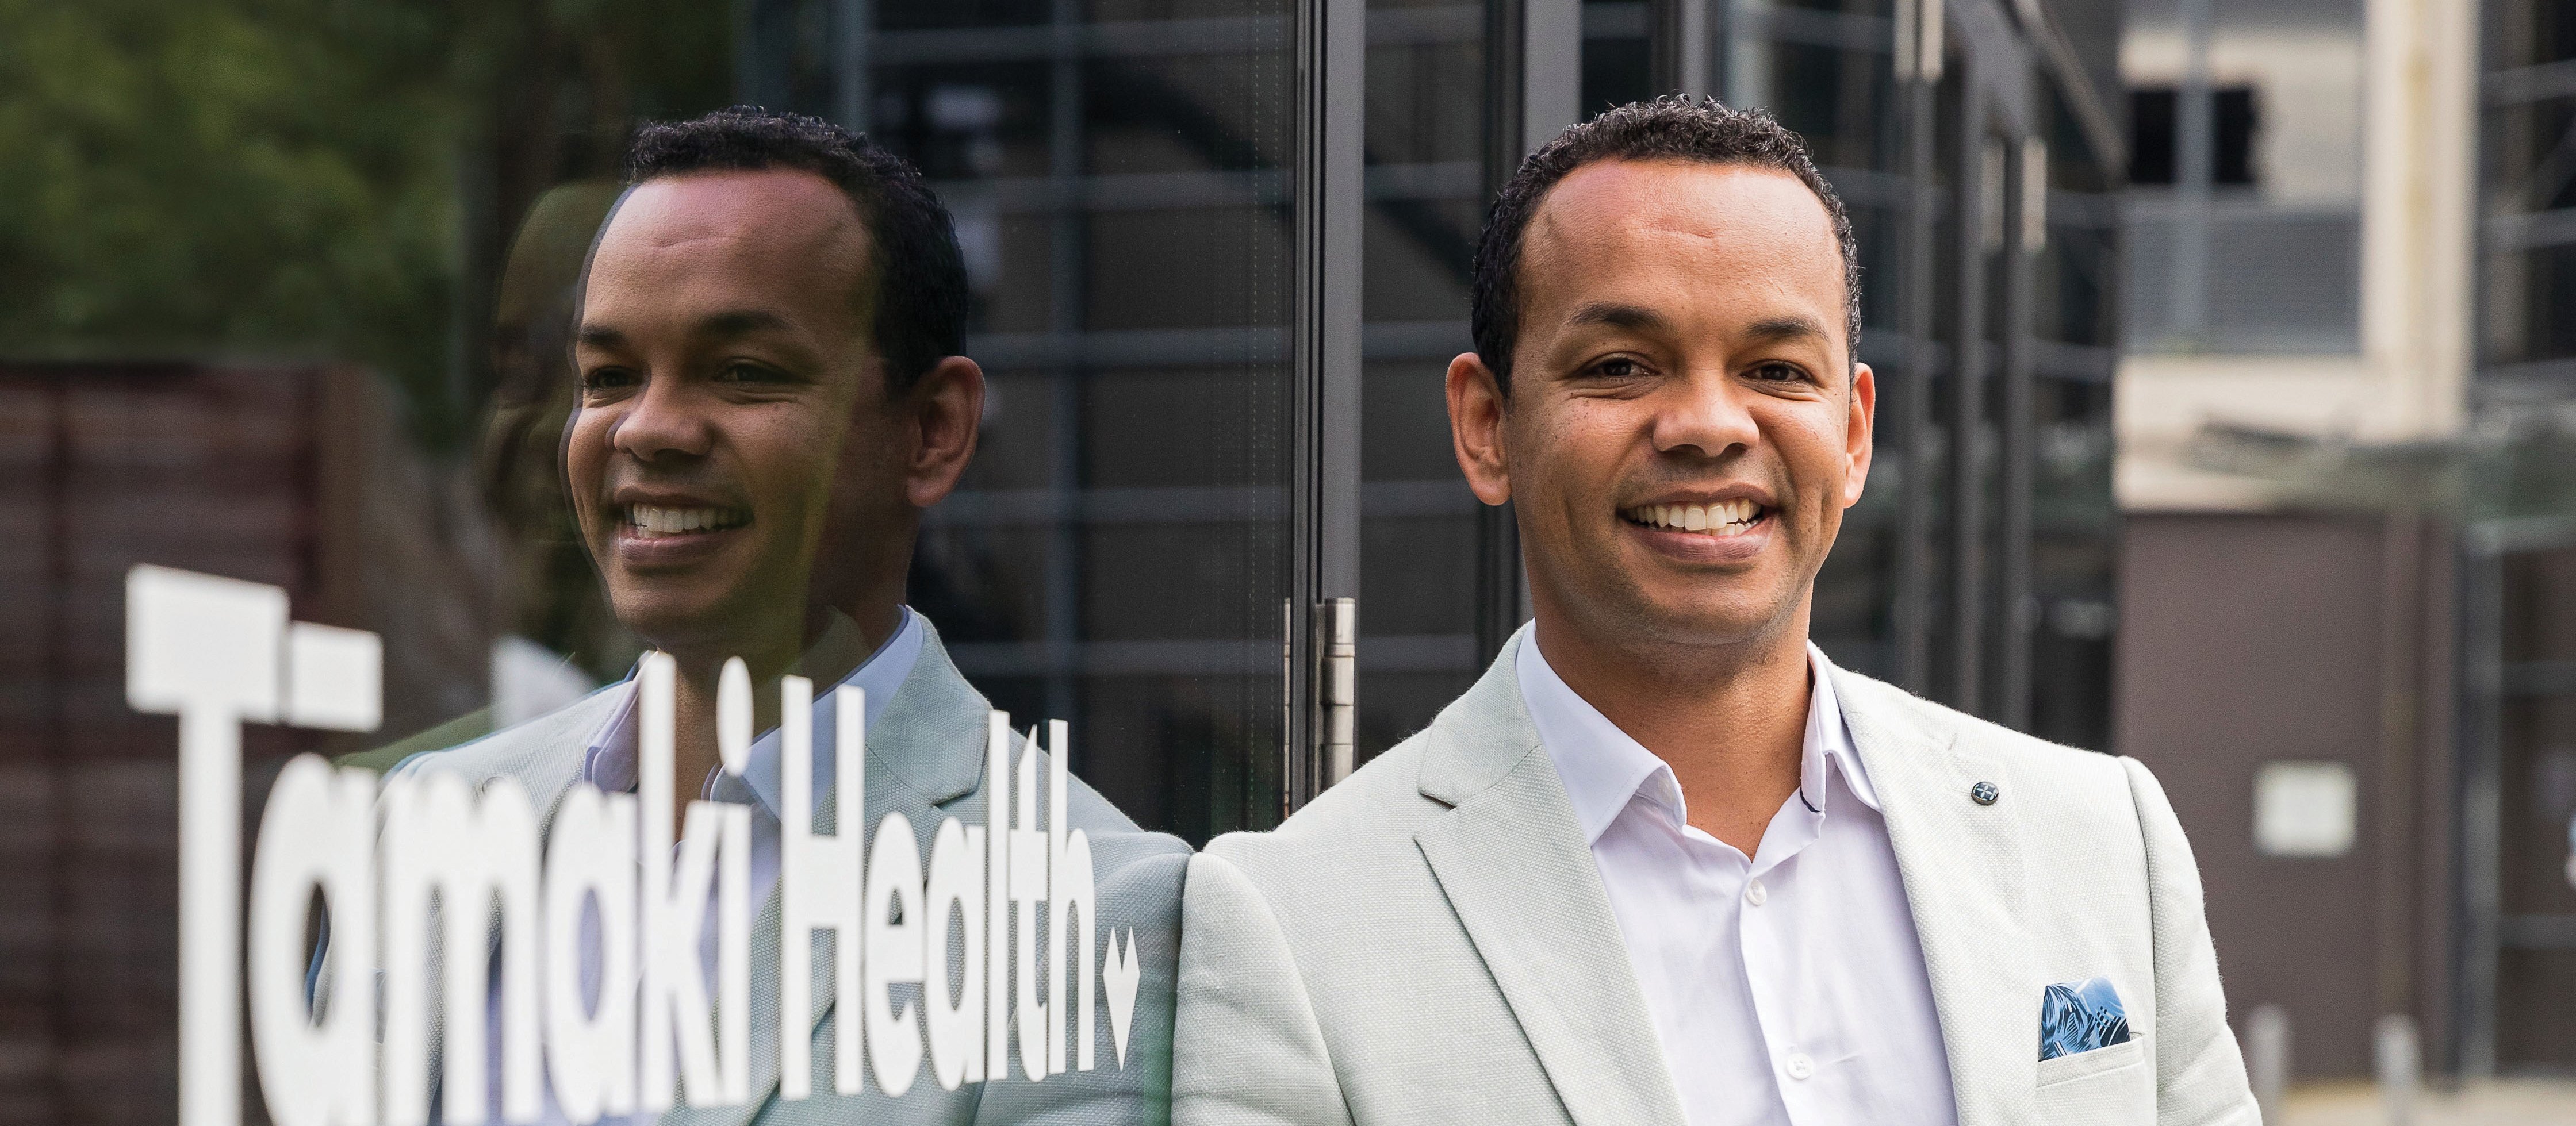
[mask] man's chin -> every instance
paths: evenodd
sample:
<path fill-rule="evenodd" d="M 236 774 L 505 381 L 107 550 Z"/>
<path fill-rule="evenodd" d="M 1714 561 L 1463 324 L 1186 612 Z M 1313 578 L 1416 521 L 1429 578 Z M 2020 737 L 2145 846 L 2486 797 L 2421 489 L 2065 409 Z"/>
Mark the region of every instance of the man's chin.
<path fill-rule="evenodd" d="M 720 595 L 696 591 L 667 590 L 627 591 L 612 595 L 612 609 L 619 623 L 654 648 L 691 657 L 717 658 L 744 655 L 755 645 L 741 634 L 754 625 L 755 614 Z"/>
<path fill-rule="evenodd" d="M 1651 623 L 1646 634 L 1666 644 L 1722 648 L 1775 641 L 1784 625 L 1795 617 L 1794 599 L 1780 597 L 1773 584 L 1755 581 L 1757 576 L 1746 576 L 1715 592 L 1706 579 L 1681 590 L 1644 590 L 1640 617 Z"/>

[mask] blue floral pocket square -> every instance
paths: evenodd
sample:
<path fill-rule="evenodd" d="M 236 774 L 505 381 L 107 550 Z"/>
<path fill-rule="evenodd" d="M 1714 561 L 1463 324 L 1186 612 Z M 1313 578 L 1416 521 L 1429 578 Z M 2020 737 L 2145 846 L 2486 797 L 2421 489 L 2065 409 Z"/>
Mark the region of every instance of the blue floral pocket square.
<path fill-rule="evenodd" d="M 2039 1058 L 2044 1061 L 2125 1043 L 2131 1038 L 2123 1006 L 2114 986 L 2105 978 L 2098 977 L 2078 983 L 2051 984 L 2045 987 L 2042 1000 Z"/>

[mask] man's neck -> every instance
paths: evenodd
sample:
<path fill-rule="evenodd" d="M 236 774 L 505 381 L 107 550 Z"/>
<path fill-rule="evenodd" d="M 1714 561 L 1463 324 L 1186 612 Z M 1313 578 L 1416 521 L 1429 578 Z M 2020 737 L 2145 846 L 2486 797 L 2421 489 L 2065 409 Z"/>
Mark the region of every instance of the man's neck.
<path fill-rule="evenodd" d="M 847 677 L 890 638 L 902 621 L 900 605 L 871 607 L 862 619 L 828 607 L 809 607 L 796 648 L 776 647 L 761 653 L 676 652 L 674 771 L 675 827 L 721 759 L 715 724 L 718 682 L 725 659 L 742 655 L 753 677 L 753 732 L 771 730 L 780 723 L 779 682 L 788 672 L 808 678 L 818 695 Z"/>
<path fill-rule="evenodd" d="M 1771 818 L 1798 788 L 1809 700 L 1809 679 L 1804 612 L 1778 635 L 1729 646 L 1643 645 L 1594 635 L 1541 607 L 1535 637 L 1548 664 L 1567 685 L 1617 727 L 1668 764 L 1681 788 L 1691 824 L 1749 856 L 1754 855 Z"/>

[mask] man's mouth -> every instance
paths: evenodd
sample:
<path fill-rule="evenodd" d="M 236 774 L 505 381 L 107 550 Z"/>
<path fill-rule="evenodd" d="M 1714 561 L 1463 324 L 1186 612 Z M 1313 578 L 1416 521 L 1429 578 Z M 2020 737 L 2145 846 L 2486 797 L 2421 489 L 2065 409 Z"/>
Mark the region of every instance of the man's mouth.
<path fill-rule="evenodd" d="M 1649 528 L 1700 534 L 1720 538 L 1732 537 L 1748 532 L 1771 513 L 1768 508 L 1747 499 L 1706 504 L 1663 504 L 1639 506 L 1623 510 L 1622 517 L 1628 522 Z"/>
<path fill-rule="evenodd" d="M 626 534 L 638 539 L 656 539 L 714 532 L 742 526 L 751 522 L 751 511 L 745 508 L 701 507 L 672 507 L 636 504 L 622 506 L 621 523 Z"/>

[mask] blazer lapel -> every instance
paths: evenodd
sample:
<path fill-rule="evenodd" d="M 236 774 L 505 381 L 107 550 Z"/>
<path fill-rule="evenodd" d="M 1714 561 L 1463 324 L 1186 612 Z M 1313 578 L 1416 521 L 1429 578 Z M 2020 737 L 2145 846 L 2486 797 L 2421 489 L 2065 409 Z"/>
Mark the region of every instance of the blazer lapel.
<path fill-rule="evenodd" d="M 1474 688 L 1443 713 L 1425 750 L 1421 790 L 1454 808 L 1417 835 L 1417 844 L 1573 1120 L 1587 1126 L 1634 1123 L 1682 1124 L 1677 1096 L 1592 855 L 1548 754 L 1541 746 L 1517 687 L 1514 642 Z"/>
<path fill-rule="evenodd" d="M 1895 688 L 1835 668 L 1834 684 L 1847 726 L 1878 796 L 1909 903 L 1942 1031 L 1961 1126 L 2033 1122 L 2036 1111 L 2033 1086 L 2041 983 L 2034 975 L 2028 931 L 2026 857 L 2010 797 L 2017 789 L 2000 762 L 1960 750 L 1955 728 L 1929 723 L 1923 705 Z M 1994 783 L 2007 797 L 1996 805 L 1980 805 L 1970 795 L 1978 782 Z"/>
<path fill-rule="evenodd" d="M 866 812 L 861 830 L 872 840 L 875 827 L 888 813 L 901 812 L 925 838 L 947 814 L 943 807 L 981 789 L 987 703 L 956 669 L 928 619 L 915 618 L 925 633 L 922 648 L 896 695 L 868 728 Z M 747 1126 L 776 1095 L 780 1078 L 780 1004 L 778 983 L 782 917 L 781 889 L 773 886 L 753 926 L 750 967 L 752 990 L 751 1037 L 752 1065 L 751 1097 L 745 1104 L 691 1113 L 684 1121 L 715 1126 Z M 831 1021 L 839 1002 L 833 964 L 820 957 L 812 959 L 810 997 L 815 998 L 815 1015 L 805 1035 L 814 1037 Z M 834 789 L 819 790 L 815 823 L 843 833 Z M 812 1058 L 821 1074 L 816 1087 L 818 1098 L 830 1095 L 829 1055 L 818 1044 Z M 833 725 L 819 715 L 813 729 L 817 755 L 830 753 Z M 856 1030 L 854 1024 L 833 1029 L 837 1037 Z M 1013 737 L 1014 755 L 1022 741 Z"/>

